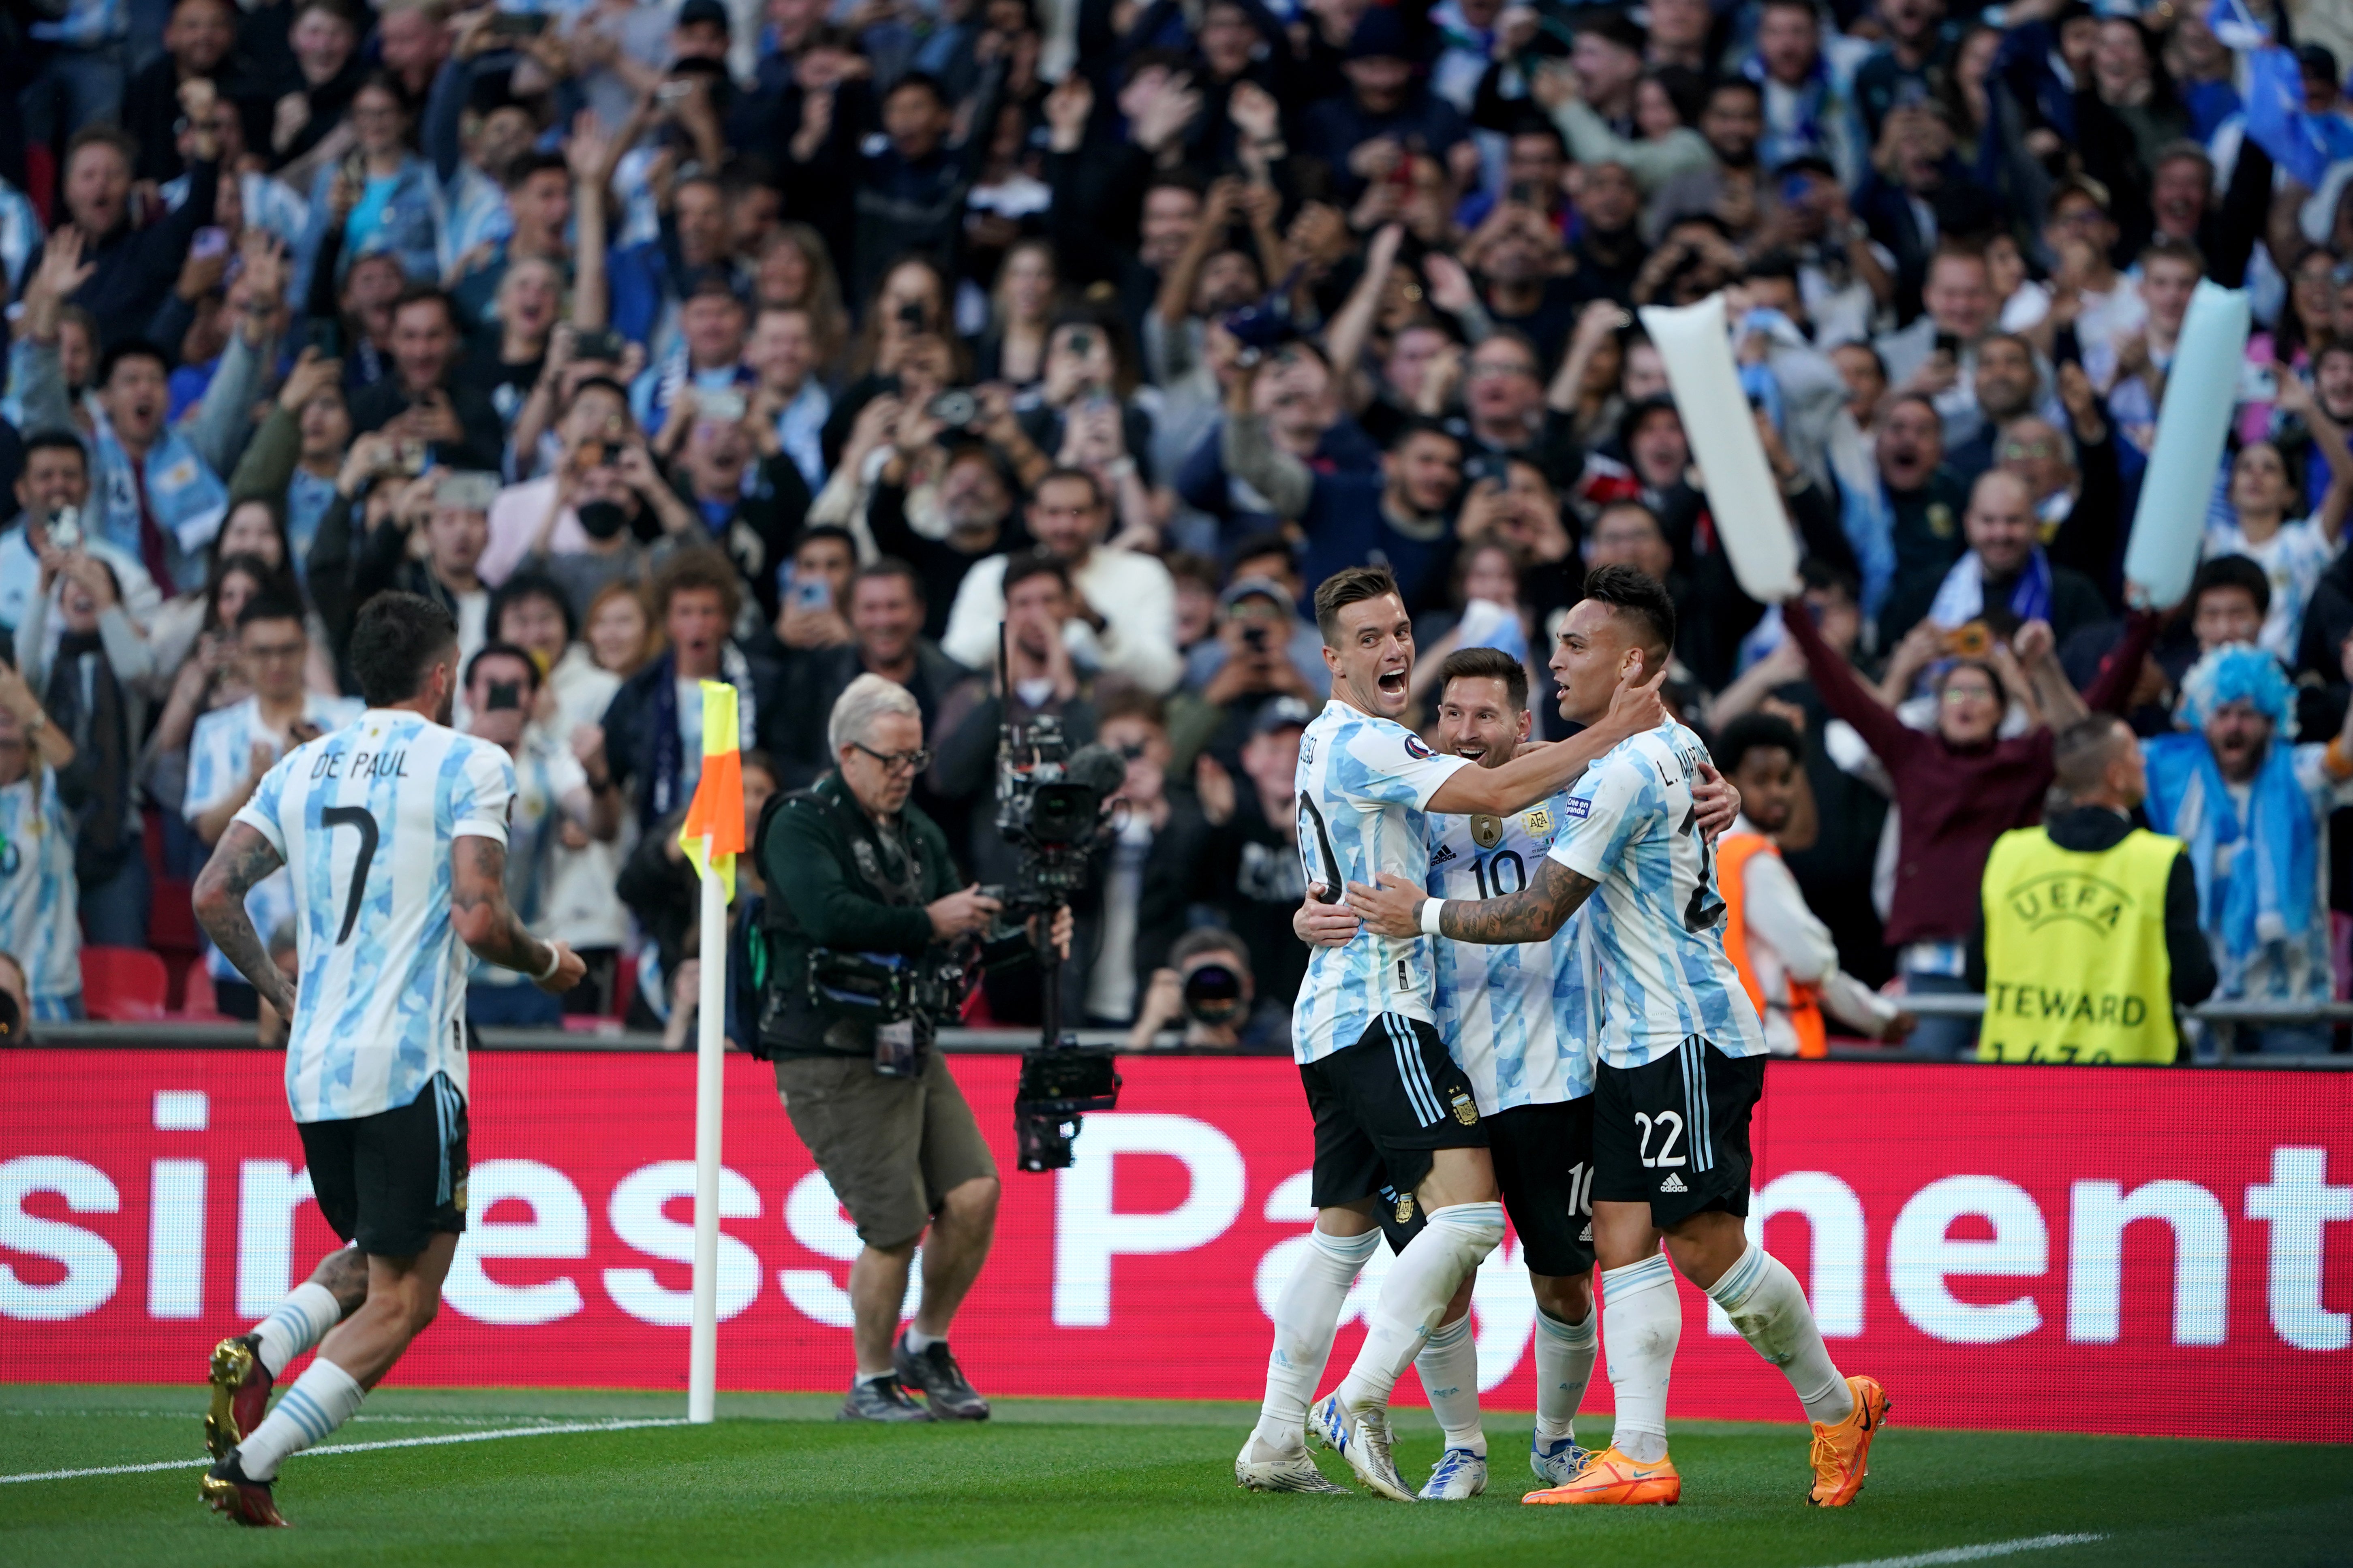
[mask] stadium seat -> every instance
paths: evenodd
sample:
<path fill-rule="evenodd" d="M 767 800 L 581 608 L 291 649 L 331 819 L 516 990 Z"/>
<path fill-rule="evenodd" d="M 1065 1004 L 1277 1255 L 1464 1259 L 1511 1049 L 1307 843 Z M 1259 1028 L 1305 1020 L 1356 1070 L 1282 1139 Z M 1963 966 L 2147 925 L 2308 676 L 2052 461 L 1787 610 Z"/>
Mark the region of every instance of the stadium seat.
<path fill-rule="evenodd" d="M 153 952 L 142 949 L 85 946 L 80 954 L 85 1010 L 92 1019 L 112 1021 L 149 1021 L 164 1017 L 168 977 L 163 960 Z"/>
<path fill-rule="evenodd" d="M 213 977 L 200 960 L 188 964 L 185 972 L 183 1003 L 174 1016 L 185 1020 L 202 1022 L 230 1021 L 218 1010 Z"/>

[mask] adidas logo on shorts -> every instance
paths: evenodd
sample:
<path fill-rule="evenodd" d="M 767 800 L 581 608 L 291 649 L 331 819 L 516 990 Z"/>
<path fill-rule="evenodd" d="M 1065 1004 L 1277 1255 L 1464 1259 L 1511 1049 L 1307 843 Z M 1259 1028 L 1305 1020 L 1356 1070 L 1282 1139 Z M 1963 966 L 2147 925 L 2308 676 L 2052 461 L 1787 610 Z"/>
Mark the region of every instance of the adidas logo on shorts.
<path fill-rule="evenodd" d="M 1688 1192 L 1688 1188 L 1678 1174 L 1671 1173 L 1661 1183 L 1659 1191 L 1663 1194 L 1684 1194 Z"/>

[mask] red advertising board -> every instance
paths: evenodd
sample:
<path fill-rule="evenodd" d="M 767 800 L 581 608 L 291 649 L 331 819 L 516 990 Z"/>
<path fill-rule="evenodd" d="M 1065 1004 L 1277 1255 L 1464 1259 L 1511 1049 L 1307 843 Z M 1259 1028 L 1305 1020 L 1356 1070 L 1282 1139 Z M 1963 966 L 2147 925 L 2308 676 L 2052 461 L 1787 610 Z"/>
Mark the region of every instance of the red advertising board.
<path fill-rule="evenodd" d="M 2353 1076 L 2322 1073 L 1774 1063 L 1755 1140 L 1764 1239 L 1806 1282 L 1837 1362 L 1883 1379 L 1911 1424 L 2203 1436 L 2219 1408 L 2240 1436 L 2319 1440 L 2353 1438 Z M 1034 1176 L 1012 1169 L 1011 1058 L 961 1057 L 953 1065 L 1008 1173 L 997 1247 L 955 1328 L 958 1354 L 984 1390 L 1006 1395 L 1257 1398 L 1273 1298 L 1308 1225 L 1309 1127 L 1294 1070 L 1280 1060 L 1131 1059 L 1120 1112 L 1088 1118 L 1071 1170 Z M 194 1382 L 216 1337 L 259 1316 L 333 1243 L 307 1193 L 275 1057 L 250 1050 L 18 1050 L 0 1132 L 0 1379 Z M 402 1384 L 683 1387 L 688 1357 L 693 1062 L 685 1056 L 489 1054 L 474 1062 L 472 1217 L 438 1321 L 394 1373 Z M 857 1239 L 787 1124 L 761 1064 L 730 1058 L 723 1197 L 720 1383 L 726 1389 L 835 1390 L 849 1380 L 847 1270 Z M 1788 1387 L 1689 1289 L 1671 1410 L 1683 1418 L 1796 1419 Z M 1490 1405 L 1530 1408 L 1532 1301 L 1510 1240 L 1482 1271 L 1474 1310 Z M 1328 1376 L 1353 1357 L 1379 1265 L 1360 1282 Z M 1608 1409 L 1609 1384 L 1598 1375 L 1587 1408 Z"/>

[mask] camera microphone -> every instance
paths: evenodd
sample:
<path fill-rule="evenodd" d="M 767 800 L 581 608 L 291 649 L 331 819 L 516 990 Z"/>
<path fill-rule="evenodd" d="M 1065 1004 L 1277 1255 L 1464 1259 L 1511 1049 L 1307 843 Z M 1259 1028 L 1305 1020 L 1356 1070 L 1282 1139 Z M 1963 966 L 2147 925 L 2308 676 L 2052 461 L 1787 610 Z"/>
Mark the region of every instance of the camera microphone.
<path fill-rule="evenodd" d="M 1126 760 L 1119 752 L 1100 743 L 1092 743 L 1072 752 L 1064 765 L 1064 781 L 1088 788 L 1099 798 L 1107 799 L 1124 787 L 1126 776 Z"/>

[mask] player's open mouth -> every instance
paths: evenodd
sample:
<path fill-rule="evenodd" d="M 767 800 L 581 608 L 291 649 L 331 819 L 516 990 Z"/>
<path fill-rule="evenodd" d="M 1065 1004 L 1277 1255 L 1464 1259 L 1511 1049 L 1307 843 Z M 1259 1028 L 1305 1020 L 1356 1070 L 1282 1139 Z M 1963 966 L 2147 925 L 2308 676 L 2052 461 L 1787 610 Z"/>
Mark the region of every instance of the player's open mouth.
<path fill-rule="evenodd" d="M 1400 669 L 1383 673 L 1377 679 L 1376 683 L 1384 695 L 1393 697 L 1403 697 L 1407 690 L 1407 673 Z"/>

